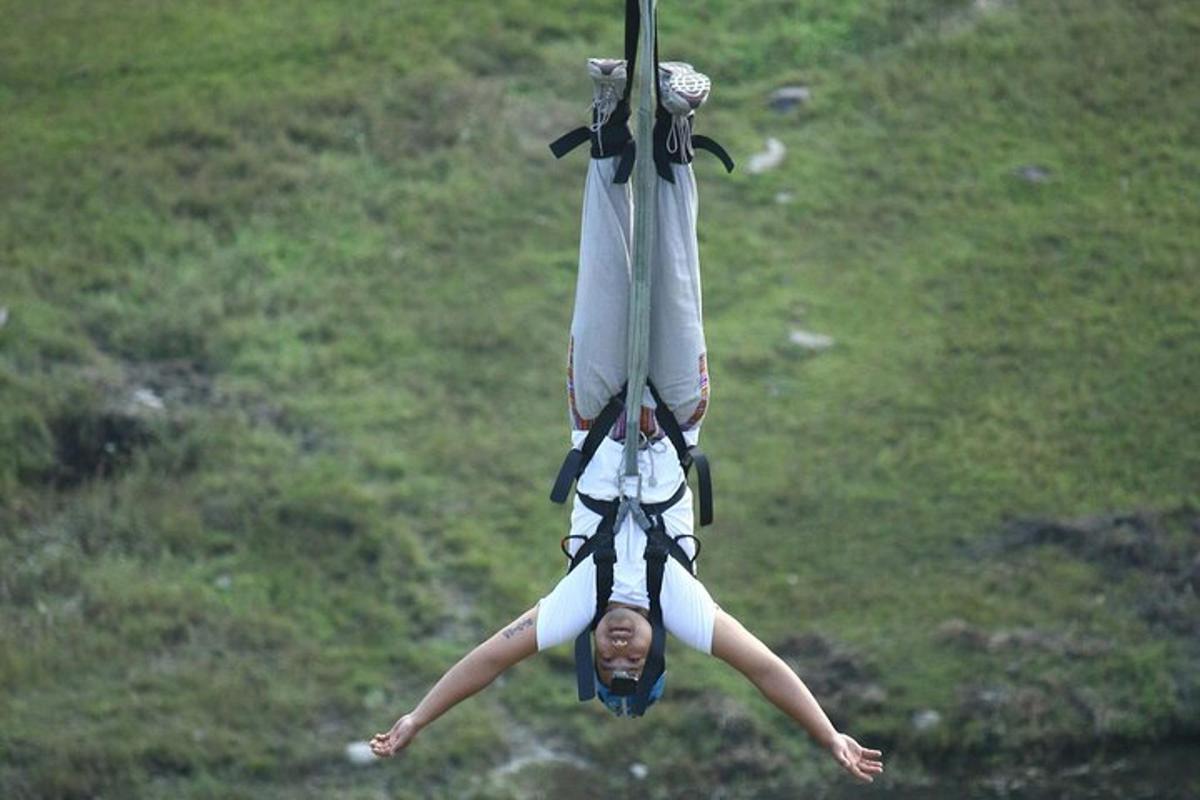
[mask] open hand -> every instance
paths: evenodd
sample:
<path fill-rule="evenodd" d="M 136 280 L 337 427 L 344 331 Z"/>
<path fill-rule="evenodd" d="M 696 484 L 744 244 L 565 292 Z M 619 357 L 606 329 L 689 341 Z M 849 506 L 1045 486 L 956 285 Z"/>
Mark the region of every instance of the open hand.
<path fill-rule="evenodd" d="M 883 769 L 881 758 L 881 751 L 864 748 L 851 737 L 840 732 L 828 746 L 830 753 L 841 766 L 858 780 L 869 783 L 873 781 L 875 775 L 882 773 Z"/>
<path fill-rule="evenodd" d="M 382 758 L 390 757 L 402 750 L 413 740 L 419 731 L 419 727 L 408 713 L 397 721 L 387 733 L 378 733 L 370 740 L 370 747 L 375 756 Z"/>

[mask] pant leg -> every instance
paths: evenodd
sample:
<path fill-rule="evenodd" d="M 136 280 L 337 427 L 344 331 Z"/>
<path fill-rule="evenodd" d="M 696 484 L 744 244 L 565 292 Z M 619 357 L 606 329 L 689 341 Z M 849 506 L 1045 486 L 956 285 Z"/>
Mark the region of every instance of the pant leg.
<path fill-rule="evenodd" d="M 657 179 L 658 234 L 652 269 L 649 375 L 664 401 L 673 411 L 683 431 L 697 430 L 708 407 L 709 382 L 702 314 L 700 270 L 696 230 L 698 199 L 695 179 L 690 165 L 672 164 L 675 183 Z"/>
<path fill-rule="evenodd" d="M 583 204 L 578 275 L 568 354 L 568 402 L 573 431 L 585 429 L 626 381 L 627 327 L 631 274 L 632 203 L 629 184 L 614 184 L 612 180 L 618 158 L 589 159 Z"/>

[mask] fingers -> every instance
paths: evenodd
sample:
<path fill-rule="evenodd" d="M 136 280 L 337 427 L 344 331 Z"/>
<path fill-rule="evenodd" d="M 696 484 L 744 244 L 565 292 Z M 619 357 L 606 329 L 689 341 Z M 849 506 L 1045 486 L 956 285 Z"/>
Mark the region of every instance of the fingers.
<path fill-rule="evenodd" d="M 871 782 L 872 778 L 867 775 L 860 770 L 854 760 L 847 754 L 843 752 L 837 754 L 837 760 L 843 768 L 857 779 L 864 782 Z"/>
<path fill-rule="evenodd" d="M 875 775 L 883 773 L 883 765 L 881 761 L 864 758 L 854 758 L 844 752 L 837 756 L 838 762 L 844 769 L 861 782 L 872 783 Z"/>
<path fill-rule="evenodd" d="M 382 758 L 394 755 L 396 749 L 390 733 L 377 733 L 370 741 L 369 745 L 374 755 Z"/>
<path fill-rule="evenodd" d="M 881 758 L 882 752 L 878 750 L 863 748 L 862 750 L 862 754 L 867 757 L 876 760 Z"/>
<path fill-rule="evenodd" d="M 873 778 L 859 768 L 858 764 L 851 764 L 847 766 L 847 770 L 858 780 L 862 782 L 869 783 L 873 782 Z"/>

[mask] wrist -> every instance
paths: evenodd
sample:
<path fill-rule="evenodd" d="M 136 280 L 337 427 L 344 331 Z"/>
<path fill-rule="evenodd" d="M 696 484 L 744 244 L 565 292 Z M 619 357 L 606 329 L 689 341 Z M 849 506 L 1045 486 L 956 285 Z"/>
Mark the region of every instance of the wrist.
<path fill-rule="evenodd" d="M 403 718 L 407 725 L 410 729 L 412 734 L 415 735 L 428 725 L 431 720 L 427 719 L 421 714 L 419 708 L 406 714 Z"/>
<path fill-rule="evenodd" d="M 818 732 L 814 737 L 818 744 L 824 749 L 831 750 L 840 741 L 841 735 L 831 724 L 824 729 Z"/>

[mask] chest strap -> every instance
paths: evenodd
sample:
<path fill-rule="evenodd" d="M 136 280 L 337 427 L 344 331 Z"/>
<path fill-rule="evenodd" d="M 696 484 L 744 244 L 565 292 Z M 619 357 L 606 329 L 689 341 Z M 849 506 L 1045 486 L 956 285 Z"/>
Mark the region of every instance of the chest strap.
<path fill-rule="evenodd" d="M 646 563 L 647 587 L 650 602 L 649 619 L 652 629 L 651 646 L 638 679 L 631 710 L 632 716 L 642 716 L 649 704 L 649 696 L 655 684 L 665 671 L 665 627 L 661 602 L 661 593 L 666 561 L 673 546 L 680 547 L 666 533 L 662 518 L 658 517 L 654 525 L 647 533 L 648 539 L 644 554 Z"/>

